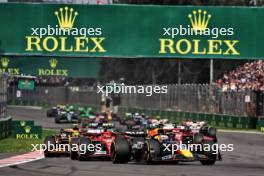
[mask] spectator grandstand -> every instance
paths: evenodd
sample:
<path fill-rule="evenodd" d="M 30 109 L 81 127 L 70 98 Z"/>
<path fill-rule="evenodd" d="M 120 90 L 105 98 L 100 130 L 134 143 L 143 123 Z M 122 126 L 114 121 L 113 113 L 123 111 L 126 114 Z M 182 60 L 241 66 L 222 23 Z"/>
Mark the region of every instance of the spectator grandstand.
<path fill-rule="evenodd" d="M 258 60 L 260 61 L 248 62 L 243 65 L 238 67 L 234 70 L 229 72 L 230 73 L 225 73 L 221 79 L 217 80 L 217 84 L 221 86 L 223 91 L 243 91 L 247 90 L 258 91 L 264 91 L 264 63 L 262 60 Z"/>

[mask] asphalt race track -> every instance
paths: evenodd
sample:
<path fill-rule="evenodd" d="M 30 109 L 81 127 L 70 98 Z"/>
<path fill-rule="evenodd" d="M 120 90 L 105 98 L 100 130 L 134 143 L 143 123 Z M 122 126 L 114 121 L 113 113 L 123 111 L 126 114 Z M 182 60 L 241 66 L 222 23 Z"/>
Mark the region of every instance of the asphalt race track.
<path fill-rule="evenodd" d="M 52 129 L 70 128 L 73 126 L 72 124 L 68 123 L 63 123 L 57 124 L 54 122 L 54 118 L 50 117 L 48 118 L 46 115 L 46 111 L 45 109 L 39 110 L 30 109 L 26 108 L 19 108 L 9 107 L 8 110 L 8 114 L 13 117 L 14 120 L 34 120 L 36 125 L 42 125 L 43 128 Z"/>
<path fill-rule="evenodd" d="M 116 165 L 112 164 L 111 161 L 85 161 L 81 162 L 77 161 L 72 161 L 68 158 L 63 157 L 57 158 L 50 158 L 16 166 L 1 168 L 0 171 L 0 176 L 59 176 L 61 175 L 74 176 L 131 176 L 138 175 L 143 176 L 147 175 L 158 176 L 209 176 L 207 175 L 216 176 L 264 176 L 264 135 L 258 134 L 226 133 L 218 133 L 219 143 L 234 144 L 234 152 L 226 152 L 222 153 L 223 157 L 223 161 L 219 161 L 213 166 L 203 166 L 198 162 L 175 164 L 171 163 L 152 165 L 144 165 L 132 163 L 128 164 Z M 58 129 L 62 127 L 70 127 L 70 124 L 58 125 L 60 126 L 55 125 L 52 118 L 46 118 L 44 110 L 30 110 L 9 108 L 9 113 L 16 119 L 30 119 L 35 120 L 36 124 L 43 125 L 43 127 L 48 128 Z"/>

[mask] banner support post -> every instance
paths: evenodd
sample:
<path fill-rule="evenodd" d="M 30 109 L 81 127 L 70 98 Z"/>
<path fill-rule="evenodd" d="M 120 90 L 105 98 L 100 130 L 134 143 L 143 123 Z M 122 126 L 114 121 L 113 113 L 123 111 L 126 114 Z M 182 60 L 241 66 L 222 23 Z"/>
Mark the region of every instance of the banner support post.
<path fill-rule="evenodd" d="M 213 81 L 214 77 L 213 79 L 214 71 L 214 63 L 213 59 L 210 59 L 210 85 L 214 84 L 213 83 Z"/>

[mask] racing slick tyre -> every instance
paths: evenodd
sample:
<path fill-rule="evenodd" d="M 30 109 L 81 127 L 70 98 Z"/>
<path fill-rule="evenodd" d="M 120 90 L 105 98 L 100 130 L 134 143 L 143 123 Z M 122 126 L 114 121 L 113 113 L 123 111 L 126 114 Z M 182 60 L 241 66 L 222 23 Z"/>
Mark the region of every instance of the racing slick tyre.
<path fill-rule="evenodd" d="M 47 136 L 44 141 L 45 145 L 46 149 L 45 147 L 44 154 L 44 156 L 47 157 L 53 157 L 54 156 L 54 152 L 53 154 L 50 150 L 49 152 L 48 146 L 55 146 L 56 145 L 55 138 L 54 136 Z"/>
<path fill-rule="evenodd" d="M 199 144 L 203 142 L 204 135 L 201 133 L 198 133 L 194 134 L 194 135 L 193 139 L 194 143 Z"/>
<path fill-rule="evenodd" d="M 60 116 L 56 116 L 55 119 L 55 123 L 60 123 Z"/>
<path fill-rule="evenodd" d="M 203 143 L 203 147 L 204 149 L 206 144 L 207 148 L 210 147 L 210 150 L 204 151 L 203 151 L 205 155 L 206 155 L 208 159 L 204 159 L 200 160 L 201 164 L 204 165 L 214 165 L 217 159 L 217 156 L 216 151 L 219 149 L 215 148 L 214 144 L 216 144 L 212 141 L 204 141 Z"/>
<path fill-rule="evenodd" d="M 205 127 L 201 127 L 200 132 L 201 133 L 205 135 L 207 135 L 211 137 L 216 137 L 217 131 L 217 129 L 213 127 L 207 126 L 203 126 Z"/>
<path fill-rule="evenodd" d="M 154 162 L 154 160 L 160 160 L 161 154 L 161 149 L 159 141 L 158 141 L 154 139 L 149 139 L 151 140 L 147 140 L 143 148 L 143 160 L 144 160 L 146 164 L 153 164 Z"/>
<path fill-rule="evenodd" d="M 208 129 L 208 133 L 210 137 L 216 137 L 217 130 L 215 129 L 217 128 L 209 127 Z"/>
<path fill-rule="evenodd" d="M 78 146 L 79 138 L 71 138 L 70 145 L 70 159 L 73 160 L 77 160 L 78 156 Z"/>
<path fill-rule="evenodd" d="M 52 110 L 50 109 L 46 111 L 48 112 L 46 113 L 47 115 L 47 117 L 52 117 Z"/>
<path fill-rule="evenodd" d="M 80 161 L 84 161 L 90 154 L 91 156 L 93 152 L 89 151 L 88 150 L 88 146 L 93 143 L 92 142 L 89 138 L 84 137 L 80 137 L 82 138 L 79 138 L 78 145 L 78 152 L 77 159 Z"/>
<path fill-rule="evenodd" d="M 128 163 L 129 159 L 130 161 L 131 153 L 131 148 L 127 140 L 123 137 L 118 137 L 112 142 L 111 147 L 111 158 L 113 163 L 116 164 L 123 164 Z"/>

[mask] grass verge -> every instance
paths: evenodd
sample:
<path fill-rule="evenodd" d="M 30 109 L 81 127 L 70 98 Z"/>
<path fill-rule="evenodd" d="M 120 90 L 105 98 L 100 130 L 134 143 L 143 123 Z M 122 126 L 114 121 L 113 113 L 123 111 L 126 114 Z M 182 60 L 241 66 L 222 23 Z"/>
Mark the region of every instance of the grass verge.
<path fill-rule="evenodd" d="M 0 153 L 4 153 L 17 152 L 17 153 L 24 152 L 30 152 L 33 148 L 31 144 L 41 144 L 43 143 L 46 136 L 54 135 L 58 133 L 58 131 L 50 130 L 43 129 L 42 139 L 38 139 L 26 140 L 15 139 L 15 138 L 11 136 L 5 139 L 0 140 Z"/>

